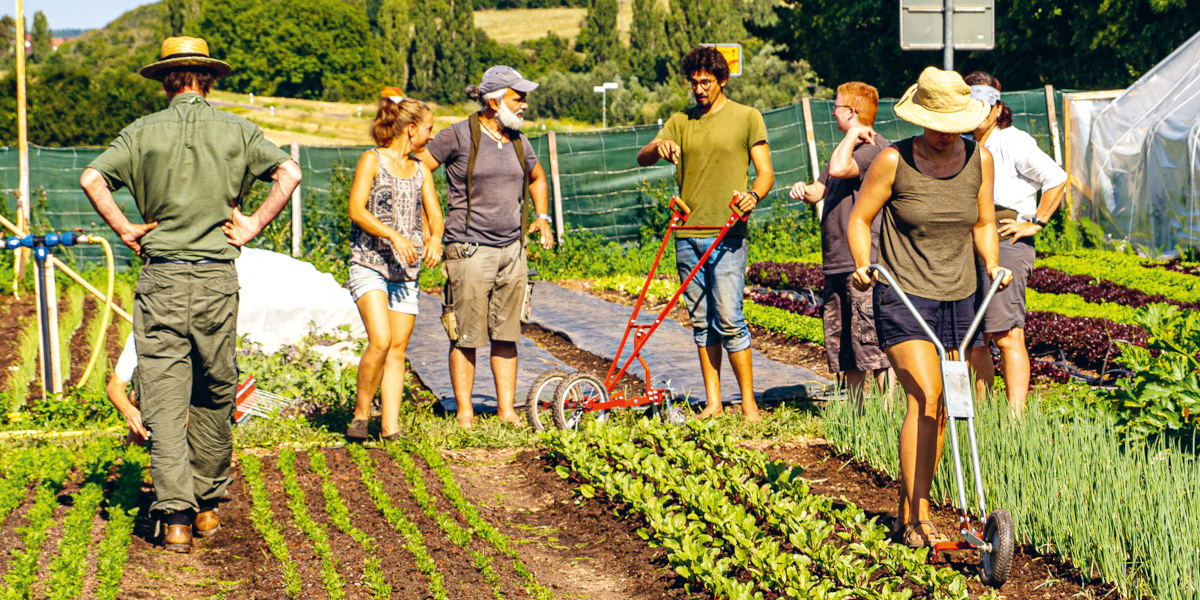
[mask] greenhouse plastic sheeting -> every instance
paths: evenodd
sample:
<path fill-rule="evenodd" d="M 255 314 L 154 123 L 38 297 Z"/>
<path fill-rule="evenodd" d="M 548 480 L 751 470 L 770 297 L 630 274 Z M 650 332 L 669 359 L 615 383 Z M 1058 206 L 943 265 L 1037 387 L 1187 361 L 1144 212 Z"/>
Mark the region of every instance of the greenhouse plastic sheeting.
<path fill-rule="evenodd" d="M 1095 116 L 1086 145 L 1086 185 L 1091 194 L 1085 197 L 1085 213 L 1103 226 L 1107 233 L 1143 247 L 1154 254 L 1171 253 L 1177 245 L 1200 246 L 1200 79 L 1200 37 L 1198 33 L 1142 77 Z"/>

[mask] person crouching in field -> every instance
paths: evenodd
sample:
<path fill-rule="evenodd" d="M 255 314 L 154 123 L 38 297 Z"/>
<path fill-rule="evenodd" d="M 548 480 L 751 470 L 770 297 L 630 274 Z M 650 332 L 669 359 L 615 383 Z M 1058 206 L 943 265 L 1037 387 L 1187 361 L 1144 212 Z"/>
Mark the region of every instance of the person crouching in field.
<path fill-rule="evenodd" d="M 707 228 L 676 233 L 676 258 L 679 277 L 683 280 L 700 259 L 730 215 L 731 194 L 741 212 L 750 212 L 771 189 L 774 179 L 764 119 L 756 109 L 732 101 L 722 93 L 730 75 L 728 64 L 716 47 L 697 46 L 682 60 L 683 71 L 697 103 L 685 112 L 674 113 L 653 140 L 636 154 L 639 166 L 649 166 L 663 159 L 675 164 L 681 199 L 692 210 L 687 225 Z M 698 415 L 704 419 L 721 413 L 720 369 L 722 345 L 728 355 L 741 392 L 741 410 L 746 420 L 756 422 L 761 419 L 753 394 L 751 337 L 742 312 L 747 254 L 745 221 L 733 226 L 684 291 L 705 384 L 707 407 Z M 752 161 L 757 176 L 748 188 L 748 166 Z"/>
<path fill-rule="evenodd" d="M 430 170 L 412 155 L 423 150 L 430 137 L 433 123 L 432 112 L 424 102 L 403 98 L 397 88 L 384 88 L 370 132 L 377 146 L 363 153 L 357 165 L 349 201 L 351 260 L 347 287 L 355 301 L 368 334 L 368 345 L 358 366 L 356 407 L 345 437 L 358 442 L 367 439 L 371 405 L 377 389 L 380 393 L 382 413 L 381 436 L 386 441 L 399 438 L 398 416 L 405 377 L 406 350 L 418 312 L 418 275 L 421 262 L 432 269 L 441 261 L 443 219 Z"/>

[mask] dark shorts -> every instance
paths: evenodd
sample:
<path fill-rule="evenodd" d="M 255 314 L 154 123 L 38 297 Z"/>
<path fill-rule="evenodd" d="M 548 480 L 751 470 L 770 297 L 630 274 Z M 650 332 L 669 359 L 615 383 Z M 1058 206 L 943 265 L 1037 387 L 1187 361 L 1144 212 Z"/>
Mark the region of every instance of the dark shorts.
<path fill-rule="evenodd" d="M 824 278 L 822 315 L 826 350 L 829 369 L 834 372 L 857 370 L 866 371 L 888 368 L 890 365 L 878 342 L 875 327 L 872 291 L 860 292 L 850 284 L 850 273 L 828 275 Z"/>
<path fill-rule="evenodd" d="M 937 336 L 947 352 L 957 349 L 968 330 L 976 308 L 976 293 L 956 301 L 940 301 L 912 295 L 908 296 L 913 306 Z M 902 342 L 917 339 L 929 341 L 929 337 L 890 286 L 881 283 L 874 286 L 875 322 L 880 346 L 886 348 Z M 970 346 L 982 346 L 981 337 L 977 331 Z"/>
<path fill-rule="evenodd" d="M 1012 271 L 1013 277 L 1011 284 L 1006 288 L 997 292 L 988 307 L 981 327 L 984 332 L 991 333 L 1005 332 L 1014 329 L 1023 329 L 1025 325 L 1026 309 L 1026 287 L 1032 272 L 1036 256 L 1035 248 L 1030 244 L 1022 243 L 1013 244 L 1009 241 L 1001 241 L 999 247 L 999 265 Z M 986 287 L 991 285 L 990 276 L 983 273 L 980 267 L 981 288 L 986 294 Z"/>

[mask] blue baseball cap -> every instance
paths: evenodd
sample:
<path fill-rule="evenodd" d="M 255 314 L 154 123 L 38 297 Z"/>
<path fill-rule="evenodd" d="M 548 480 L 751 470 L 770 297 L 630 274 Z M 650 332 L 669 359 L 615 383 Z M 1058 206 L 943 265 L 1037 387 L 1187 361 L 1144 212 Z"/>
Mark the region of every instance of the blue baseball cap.
<path fill-rule="evenodd" d="M 515 68 L 504 65 L 497 65 L 490 68 L 483 74 L 481 82 L 478 87 L 481 94 L 487 94 L 502 89 L 510 88 L 519 93 L 527 93 L 537 88 L 539 84 L 525 79 Z"/>

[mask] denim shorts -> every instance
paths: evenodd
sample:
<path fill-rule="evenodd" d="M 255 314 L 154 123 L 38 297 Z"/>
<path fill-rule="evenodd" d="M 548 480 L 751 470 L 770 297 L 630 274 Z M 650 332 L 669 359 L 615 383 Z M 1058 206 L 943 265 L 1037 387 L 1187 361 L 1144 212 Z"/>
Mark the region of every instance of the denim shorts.
<path fill-rule="evenodd" d="M 743 305 L 747 254 L 744 237 L 725 237 L 713 251 L 684 291 L 684 295 L 692 324 L 695 343 L 700 348 L 720 343 L 729 352 L 738 352 L 751 347 L 751 335 L 743 314 Z M 676 240 L 676 256 L 678 276 L 682 282 L 716 238 L 681 238 Z"/>
<path fill-rule="evenodd" d="M 389 311 L 414 315 L 418 315 L 418 296 L 419 288 L 417 280 L 391 281 L 385 278 L 383 274 L 371 268 L 356 264 L 351 264 L 349 271 L 349 277 L 345 285 L 350 292 L 355 303 L 367 293 L 375 290 L 384 291 L 387 295 L 387 303 Z"/>

